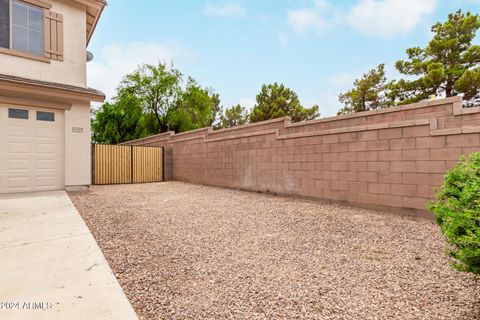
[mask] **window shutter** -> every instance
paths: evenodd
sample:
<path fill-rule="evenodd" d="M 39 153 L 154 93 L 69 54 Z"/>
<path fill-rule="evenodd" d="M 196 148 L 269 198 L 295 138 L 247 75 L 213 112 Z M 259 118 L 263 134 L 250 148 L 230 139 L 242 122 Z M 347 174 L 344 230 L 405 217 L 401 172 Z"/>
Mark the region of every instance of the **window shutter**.
<path fill-rule="evenodd" d="M 45 27 L 45 56 L 50 59 L 55 60 L 63 61 L 63 15 L 59 14 L 46 10 L 45 11 L 44 17 Z"/>

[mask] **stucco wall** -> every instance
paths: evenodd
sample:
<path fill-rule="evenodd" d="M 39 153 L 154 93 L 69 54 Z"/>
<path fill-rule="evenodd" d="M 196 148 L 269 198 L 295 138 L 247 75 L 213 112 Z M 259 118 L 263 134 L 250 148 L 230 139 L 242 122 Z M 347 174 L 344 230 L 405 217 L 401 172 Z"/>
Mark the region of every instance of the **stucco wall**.
<path fill-rule="evenodd" d="M 53 60 L 49 63 L 8 55 L 0 52 L 0 73 L 10 75 L 38 80 L 60 83 L 84 87 L 86 86 L 86 14 L 85 7 L 72 1 L 56 0 L 46 0 L 52 4 L 51 11 L 62 14 L 63 15 L 64 41 L 64 61 L 57 61 Z"/>
<path fill-rule="evenodd" d="M 88 186 L 91 182 L 91 169 L 90 116 L 90 110 L 89 105 L 74 104 L 70 110 L 65 111 L 65 186 Z M 82 132 L 79 132 L 81 128 Z"/>
<path fill-rule="evenodd" d="M 343 201 L 357 205 L 378 208 L 388 207 L 389 210 L 431 217 L 425 210 L 428 202 L 434 195 L 434 188 L 442 185 L 444 173 L 458 162 L 460 155 L 480 151 L 480 108 L 463 109 L 461 99 L 456 97 L 447 99 L 375 111 L 298 123 L 290 123 L 289 117 L 225 130 L 214 131 L 209 128 L 179 134 L 167 133 L 127 143 L 139 145 L 164 146 L 171 149 L 173 160 L 173 179 L 183 181 L 211 185 Z"/>

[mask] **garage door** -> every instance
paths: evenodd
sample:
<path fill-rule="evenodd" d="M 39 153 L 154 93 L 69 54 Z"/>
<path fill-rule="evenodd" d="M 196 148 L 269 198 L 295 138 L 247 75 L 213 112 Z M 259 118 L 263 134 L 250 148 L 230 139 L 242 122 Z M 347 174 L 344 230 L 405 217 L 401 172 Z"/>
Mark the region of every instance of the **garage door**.
<path fill-rule="evenodd" d="M 0 193 L 12 193 L 64 189 L 64 111 L 32 108 L 0 106 Z"/>

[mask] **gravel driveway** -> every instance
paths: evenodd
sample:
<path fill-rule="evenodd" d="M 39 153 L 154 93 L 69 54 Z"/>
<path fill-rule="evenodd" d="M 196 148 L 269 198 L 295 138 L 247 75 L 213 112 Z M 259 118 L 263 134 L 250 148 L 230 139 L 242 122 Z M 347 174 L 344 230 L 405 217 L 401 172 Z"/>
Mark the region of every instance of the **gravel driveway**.
<path fill-rule="evenodd" d="M 453 271 L 444 253 L 445 242 L 434 222 L 330 204 L 175 182 L 154 184 L 95 186 L 87 192 L 69 194 L 97 240 L 126 294 L 142 319 L 226 319 L 286 319 L 301 318 L 324 319 L 480 319 L 480 282 L 471 275 Z"/>

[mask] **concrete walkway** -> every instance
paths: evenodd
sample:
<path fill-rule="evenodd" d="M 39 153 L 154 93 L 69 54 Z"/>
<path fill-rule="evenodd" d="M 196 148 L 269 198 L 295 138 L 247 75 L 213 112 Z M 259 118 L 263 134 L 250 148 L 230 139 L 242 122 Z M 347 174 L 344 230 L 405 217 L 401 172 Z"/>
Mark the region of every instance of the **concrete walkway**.
<path fill-rule="evenodd" d="M 96 242 L 82 219 L 64 191 L 0 196 L 0 319 L 138 319 L 111 270 Z"/>

